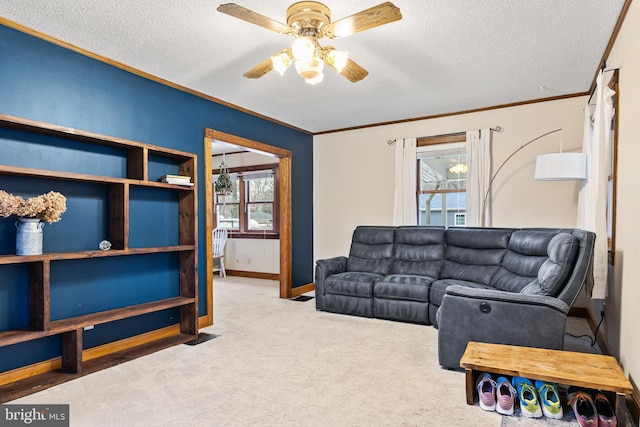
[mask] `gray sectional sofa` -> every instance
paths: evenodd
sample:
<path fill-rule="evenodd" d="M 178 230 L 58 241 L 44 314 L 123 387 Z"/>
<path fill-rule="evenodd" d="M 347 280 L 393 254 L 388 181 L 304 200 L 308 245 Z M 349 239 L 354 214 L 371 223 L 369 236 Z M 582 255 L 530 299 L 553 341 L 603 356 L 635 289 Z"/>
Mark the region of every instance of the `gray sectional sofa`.
<path fill-rule="evenodd" d="M 324 311 L 431 325 L 438 327 L 439 362 L 445 368 L 459 368 L 459 361 L 468 341 L 475 341 L 555 349 L 562 349 L 567 314 L 583 285 L 593 257 L 594 233 L 576 229 L 450 228 L 412 226 L 400 227 L 359 226 L 354 231 L 349 255 L 317 261 L 315 273 L 316 308 Z"/>

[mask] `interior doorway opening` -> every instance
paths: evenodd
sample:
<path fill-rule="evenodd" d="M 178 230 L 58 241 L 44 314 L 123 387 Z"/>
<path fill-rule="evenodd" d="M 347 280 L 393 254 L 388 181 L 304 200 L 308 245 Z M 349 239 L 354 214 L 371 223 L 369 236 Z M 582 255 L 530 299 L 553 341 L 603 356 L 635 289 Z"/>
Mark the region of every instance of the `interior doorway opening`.
<path fill-rule="evenodd" d="M 207 293 L 207 324 L 213 324 L 213 268 L 212 247 L 213 243 L 212 234 L 214 227 L 214 191 L 212 182 L 214 165 L 212 160 L 213 156 L 212 143 L 217 142 L 233 145 L 243 150 L 257 152 L 271 156 L 278 162 L 278 204 L 279 230 L 279 298 L 290 298 L 292 294 L 292 247 L 291 224 L 291 152 L 287 150 L 259 142 L 207 128 L 205 132 L 204 149 L 204 175 L 206 208 L 206 230 L 205 234 Z"/>

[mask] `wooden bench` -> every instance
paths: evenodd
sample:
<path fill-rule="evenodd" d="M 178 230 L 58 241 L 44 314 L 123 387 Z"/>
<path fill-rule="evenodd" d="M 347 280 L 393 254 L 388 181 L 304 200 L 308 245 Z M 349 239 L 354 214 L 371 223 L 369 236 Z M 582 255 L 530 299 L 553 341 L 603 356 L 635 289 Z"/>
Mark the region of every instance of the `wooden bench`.
<path fill-rule="evenodd" d="M 459 364 L 465 369 L 466 393 L 467 404 L 473 405 L 475 398 L 476 378 L 479 373 L 486 372 L 509 376 L 515 376 L 561 384 L 612 392 L 616 392 L 615 411 L 619 426 L 626 426 L 626 395 L 634 392 L 631 384 L 614 357 L 603 355 L 524 347 L 474 342 L 469 342 Z"/>

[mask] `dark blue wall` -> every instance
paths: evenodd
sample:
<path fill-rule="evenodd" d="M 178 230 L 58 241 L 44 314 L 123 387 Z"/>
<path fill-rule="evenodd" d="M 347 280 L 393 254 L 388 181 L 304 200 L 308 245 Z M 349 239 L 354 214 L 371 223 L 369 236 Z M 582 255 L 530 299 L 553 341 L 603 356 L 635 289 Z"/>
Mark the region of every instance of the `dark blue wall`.
<path fill-rule="evenodd" d="M 313 281 L 312 228 L 312 136 L 157 83 L 4 26 L 0 25 L 0 113 L 180 150 L 198 154 L 199 183 L 204 180 L 204 128 L 211 128 L 289 150 L 292 154 L 292 182 L 293 288 Z M 10 283 L 24 280 L 24 272 L 17 267 L 0 269 L 0 308 L 12 306 L 10 315 L 0 323 L 4 328 L 22 324 L 26 321 L 25 306 L 16 307 L 1 299 L 13 294 L 23 301 L 27 294 Z M 55 355 L 58 339 L 50 338 L 43 355 L 33 351 L 34 343 L 0 348 L 0 371 L 13 368 L 17 354 L 31 353 L 34 357 L 21 365 Z M 198 238 L 200 243 L 199 264 L 199 295 L 206 296 L 205 253 L 205 210 L 204 185 L 200 185 L 198 197 Z M 173 314 L 148 316 L 147 323 L 159 327 L 175 318 Z M 135 260 L 123 259 L 122 271 L 135 270 L 130 263 L 136 262 L 138 267 L 154 260 L 149 256 Z M 120 338 L 113 325 L 109 326 L 95 343 Z M 2 149 L 16 150 L 15 138 L 8 138 L 0 139 L 0 165 L 3 157 Z M 60 266 L 59 277 L 70 275 L 75 263 Z M 0 219 L 0 240 L 8 233 L 8 219 Z M 136 322 L 123 321 L 119 328 L 135 329 Z M 5 181 L 6 185 L 19 191 L 23 183 Z M 201 297 L 200 314 L 206 313 L 206 300 Z M 74 188 L 67 191 L 80 193 L 95 191 Z M 98 216 L 102 215 L 103 206 L 93 207 Z M 166 254 L 166 263 L 173 266 L 174 260 Z M 59 307 L 60 316 L 65 316 L 65 307 Z M 88 302 L 92 295 L 81 295 Z M 133 292 L 132 303 L 137 302 Z M 12 290 L 4 294 L 3 288 Z"/>

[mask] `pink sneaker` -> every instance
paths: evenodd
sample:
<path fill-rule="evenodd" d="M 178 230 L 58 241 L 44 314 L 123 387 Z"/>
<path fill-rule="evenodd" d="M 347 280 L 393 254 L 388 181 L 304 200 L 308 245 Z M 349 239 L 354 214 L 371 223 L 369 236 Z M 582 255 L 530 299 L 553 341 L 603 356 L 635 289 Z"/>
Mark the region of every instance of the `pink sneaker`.
<path fill-rule="evenodd" d="M 484 373 L 478 378 L 477 385 L 477 389 L 479 400 L 479 405 L 483 410 L 490 411 L 494 411 L 496 407 L 496 382 L 494 381 L 489 373 Z"/>
<path fill-rule="evenodd" d="M 603 393 L 597 393 L 594 398 L 594 403 L 598 416 L 598 427 L 617 427 L 617 419 L 611 404 Z"/>
<path fill-rule="evenodd" d="M 496 412 L 505 415 L 513 415 L 514 411 L 515 401 L 515 397 L 517 393 L 515 389 L 507 378 L 501 376 L 497 379 L 496 384 Z"/>
<path fill-rule="evenodd" d="M 598 419 L 598 415 L 593 400 L 589 394 L 583 391 L 572 392 L 570 387 L 568 394 L 570 397 L 568 403 L 573 409 L 578 424 L 582 427 L 598 427 L 599 422 Z"/>

